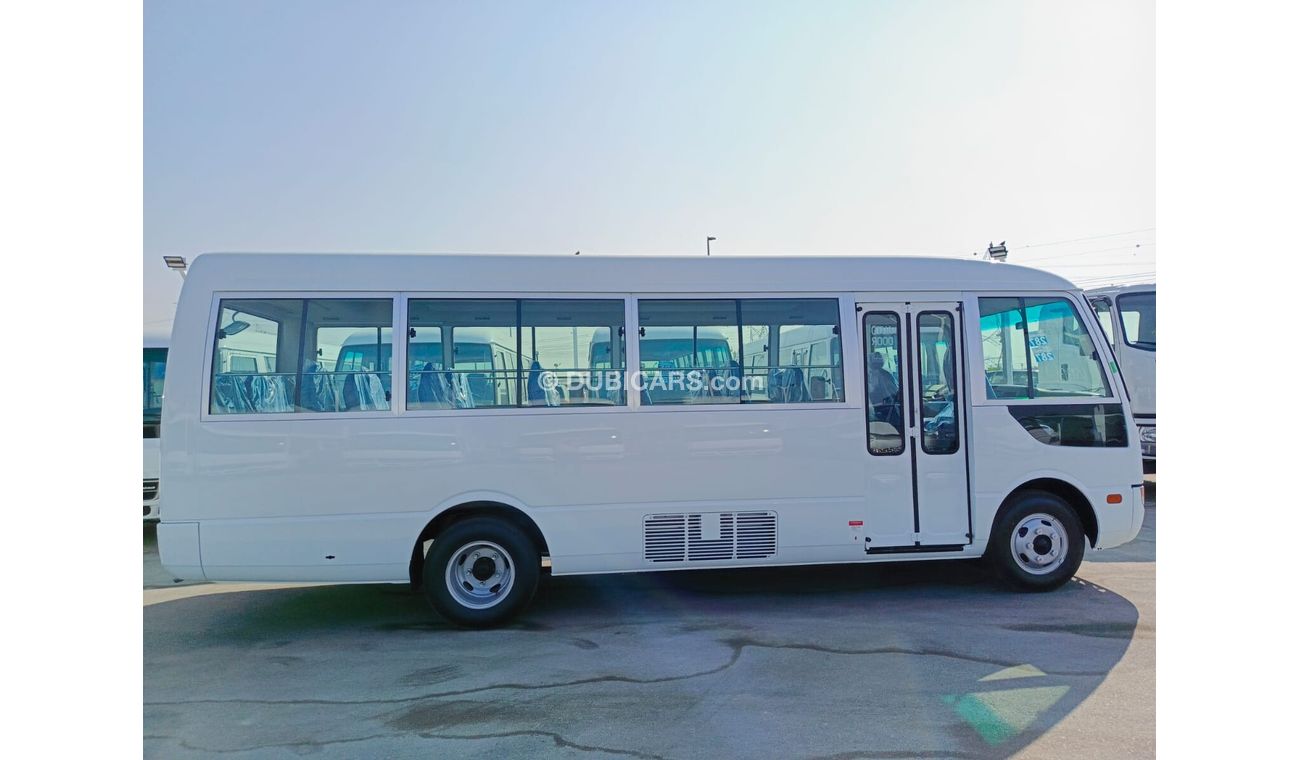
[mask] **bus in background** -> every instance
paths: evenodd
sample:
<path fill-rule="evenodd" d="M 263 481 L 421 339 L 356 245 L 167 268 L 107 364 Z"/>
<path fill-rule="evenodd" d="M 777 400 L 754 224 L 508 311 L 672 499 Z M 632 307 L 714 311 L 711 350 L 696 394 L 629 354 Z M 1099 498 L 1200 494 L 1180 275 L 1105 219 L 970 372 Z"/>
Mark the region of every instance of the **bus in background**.
<path fill-rule="evenodd" d="M 143 472 L 144 521 L 157 520 L 159 516 L 159 438 L 162 401 L 167 355 L 167 341 L 165 337 L 153 335 L 145 335 L 143 347 Z"/>
<path fill-rule="evenodd" d="M 1061 587 L 1073 577 L 1086 550 L 1119 546 L 1135 537 L 1143 520 L 1142 465 L 1130 406 L 1081 291 L 1057 276 L 1024 267 L 964 260 L 903 257 L 611 257 L 208 254 L 194 261 L 180 296 L 171 342 L 161 442 L 169 505 L 157 532 L 162 562 L 177 577 L 196 580 L 411 583 L 445 618 L 467 627 L 502 624 L 527 606 L 544 571 L 559 575 L 763 566 L 983 558 L 1013 588 L 1041 591 Z M 545 377 L 615 375 L 615 384 L 549 393 Z M 356 387 L 343 399 L 319 376 L 343 373 Z M 707 391 L 681 390 L 682 374 L 709 377 Z"/>
<path fill-rule="evenodd" d="M 1154 472 L 1156 453 L 1156 284 L 1138 284 L 1091 289 L 1086 294 L 1097 315 L 1108 342 L 1112 347 L 1130 397 L 1134 416 L 1137 424 L 1146 472 Z"/>

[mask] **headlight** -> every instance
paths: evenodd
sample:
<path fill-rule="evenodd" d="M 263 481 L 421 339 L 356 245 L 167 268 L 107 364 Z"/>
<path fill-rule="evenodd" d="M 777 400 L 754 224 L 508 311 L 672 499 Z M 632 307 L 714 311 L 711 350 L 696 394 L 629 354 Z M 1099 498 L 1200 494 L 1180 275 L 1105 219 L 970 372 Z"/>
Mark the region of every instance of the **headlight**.
<path fill-rule="evenodd" d="M 1139 437 L 1141 442 L 1145 443 L 1156 444 L 1156 427 L 1139 427 Z"/>

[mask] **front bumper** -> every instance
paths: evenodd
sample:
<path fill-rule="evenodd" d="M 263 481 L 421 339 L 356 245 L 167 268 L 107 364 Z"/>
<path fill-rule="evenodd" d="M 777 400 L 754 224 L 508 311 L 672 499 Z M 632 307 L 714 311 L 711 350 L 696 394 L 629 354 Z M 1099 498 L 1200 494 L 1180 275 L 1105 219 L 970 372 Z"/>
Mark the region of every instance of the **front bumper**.
<path fill-rule="evenodd" d="M 1156 456 L 1156 427 L 1154 424 L 1148 425 L 1138 424 L 1138 429 L 1139 441 L 1143 458 L 1154 460 Z"/>
<path fill-rule="evenodd" d="M 143 481 L 143 519 L 147 521 L 159 519 L 159 500 L 158 496 L 159 486 L 159 481 L 155 478 L 145 478 Z"/>

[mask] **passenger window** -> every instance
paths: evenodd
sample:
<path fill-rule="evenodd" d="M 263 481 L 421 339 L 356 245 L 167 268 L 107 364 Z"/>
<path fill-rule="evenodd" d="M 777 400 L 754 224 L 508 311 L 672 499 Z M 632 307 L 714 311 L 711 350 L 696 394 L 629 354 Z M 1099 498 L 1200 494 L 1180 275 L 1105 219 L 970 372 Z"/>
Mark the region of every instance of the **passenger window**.
<path fill-rule="evenodd" d="M 312 299 L 307 301 L 304 325 L 305 346 L 298 409 L 307 412 L 372 411 L 389 410 L 391 397 L 391 353 L 392 301 L 385 299 Z M 347 362 L 339 362 L 346 355 Z"/>
<path fill-rule="evenodd" d="M 870 453 L 874 455 L 898 455 L 904 451 L 902 395 L 900 381 L 900 324 L 898 315 L 892 312 L 867 312 L 863 322 L 867 345 L 866 381 L 868 404 L 868 441 Z"/>
<path fill-rule="evenodd" d="M 917 319 L 917 354 L 921 377 L 920 386 L 920 402 L 922 421 L 922 449 L 929 454 L 953 454 L 959 449 L 958 406 L 956 364 L 953 317 L 949 312 L 922 312 Z"/>
<path fill-rule="evenodd" d="M 1115 347 L 1114 329 L 1112 318 L 1112 312 L 1110 300 L 1106 298 L 1097 298 L 1090 302 L 1096 313 L 1105 337 L 1112 347 Z"/>
<path fill-rule="evenodd" d="M 412 299 L 408 306 L 408 409 L 488 408 L 517 405 L 519 397 L 519 361 L 518 301 L 504 299 Z"/>
<path fill-rule="evenodd" d="M 391 345 L 392 301 L 388 299 L 238 299 L 221 301 L 214 352 L 210 412 L 216 414 L 365 411 L 389 410 L 391 397 Z"/>
<path fill-rule="evenodd" d="M 265 299 L 261 300 L 222 300 L 219 312 L 213 361 L 210 412 L 216 414 L 279 413 L 293 411 L 297 374 L 294 370 L 299 352 L 298 335 L 304 302 L 296 299 Z"/>
<path fill-rule="evenodd" d="M 625 358 L 624 339 L 624 303 L 620 300 L 525 300 L 522 304 L 522 343 L 525 360 L 524 406 L 541 406 L 624 405 Z"/>
<path fill-rule="evenodd" d="M 642 404 L 808 403 L 843 400 L 843 378 L 837 301 L 833 299 L 743 299 L 739 300 L 707 300 L 639 301 L 639 309 Z"/>
<path fill-rule="evenodd" d="M 743 299 L 738 302 L 744 342 L 741 353 L 746 359 L 740 399 L 747 403 L 805 403 L 844 400 L 842 365 L 839 334 L 838 302 L 833 299 Z"/>
<path fill-rule="evenodd" d="M 638 303 L 640 365 L 642 403 L 647 405 L 701 403 L 708 404 L 737 403 L 741 402 L 740 337 L 736 300 L 643 300 Z"/>
<path fill-rule="evenodd" d="M 1154 351 L 1156 347 L 1156 294 L 1151 292 L 1120 295 L 1117 300 L 1125 341 L 1135 348 Z"/>
<path fill-rule="evenodd" d="M 1104 397 L 1110 395 L 1110 389 L 1096 348 L 1073 304 L 1062 298 L 980 298 L 981 329 L 987 394 L 990 399 L 1015 399 L 1061 397 Z"/>
<path fill-rule="evenodd" d="M 490 408 L 494 407 L 606 405 L 624 404 L 624 301 L 618 300 L 412 299 L 408 305 L 408 409 Z"/>

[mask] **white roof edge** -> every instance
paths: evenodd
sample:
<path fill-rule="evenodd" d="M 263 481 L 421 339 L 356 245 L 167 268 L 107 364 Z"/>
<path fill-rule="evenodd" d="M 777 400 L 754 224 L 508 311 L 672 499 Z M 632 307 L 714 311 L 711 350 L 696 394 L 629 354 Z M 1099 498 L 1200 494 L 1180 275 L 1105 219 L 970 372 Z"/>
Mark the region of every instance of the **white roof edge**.
<path fill-rule="evenodd" d="M 311 290 L 315 289 L 544 292 L 656 292 L 942 290 L 1077 290 L 1076 286 L 1058 275 L 1025 266 L 970 259 L 916 256 L 796 255 L 618 255 L 351 253 L 257 253 L 211 252 L 197 255 L 190 265 L 186 283 L 226 290 Z M 455 270 L 456 284 L 442 282 L 448 269 Z"/>
<path fill-rule="evenodd" d="M 1089 295 L 1095 294 L 1114 293 L 1119 293 L 1128 291 L 1154 289 L 1156 288 L 1156 282 L 1143 282 L 1139 283 L 1130 283 L 1089 287 L 1084 292 Z"/>

